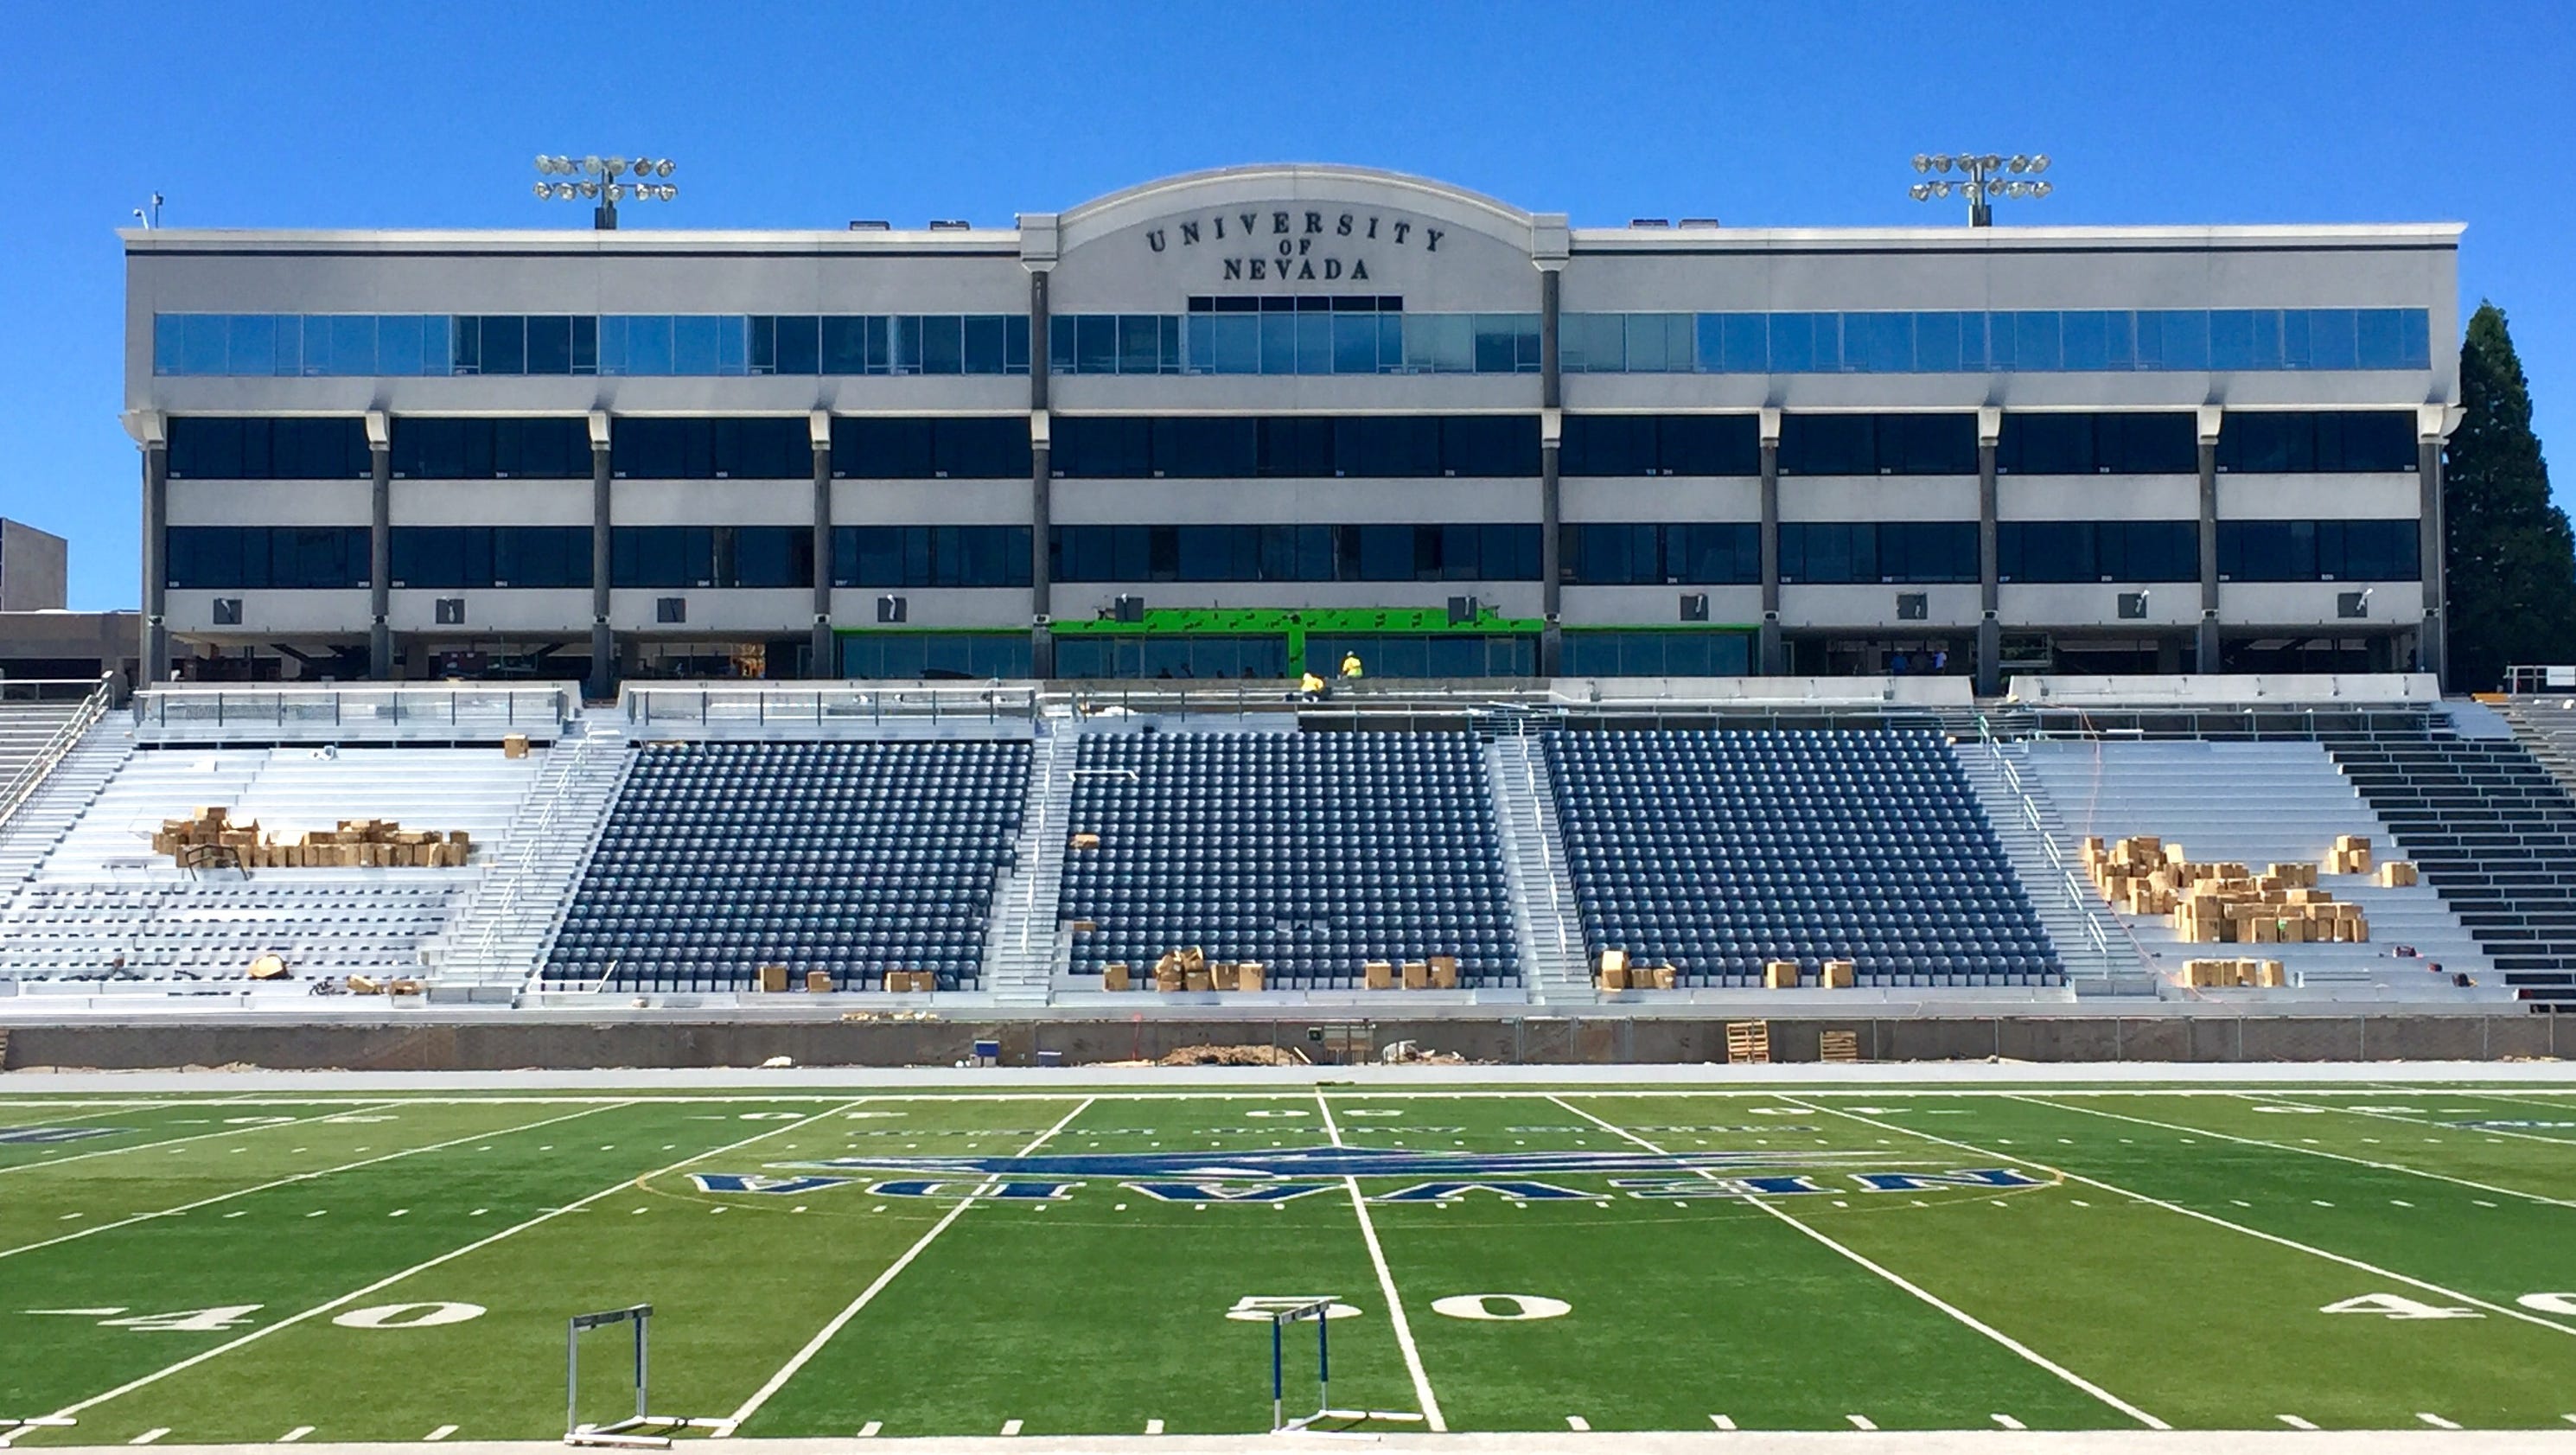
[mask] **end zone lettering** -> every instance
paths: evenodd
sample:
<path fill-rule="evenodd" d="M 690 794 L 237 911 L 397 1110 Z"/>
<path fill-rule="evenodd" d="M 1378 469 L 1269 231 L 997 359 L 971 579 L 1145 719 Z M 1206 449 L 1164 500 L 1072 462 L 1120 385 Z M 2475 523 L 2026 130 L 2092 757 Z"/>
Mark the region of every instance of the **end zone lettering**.
<path fill-rule="evenodd" d="M 0 1145 L 34 1145 L 63 1143 L 117 1134 L 127 1129 L 111 1127 L 22 1127 L 18 1128 L 0 1128 Z"/>

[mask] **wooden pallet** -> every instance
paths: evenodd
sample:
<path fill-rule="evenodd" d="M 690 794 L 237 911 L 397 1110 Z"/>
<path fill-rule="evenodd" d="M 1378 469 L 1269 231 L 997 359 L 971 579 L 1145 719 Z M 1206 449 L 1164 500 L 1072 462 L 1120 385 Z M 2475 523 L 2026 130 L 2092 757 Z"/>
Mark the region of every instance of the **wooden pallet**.
<path fill-rule="evenodd" d="M 1727 1058 L 1730 1063 L 1767 1064 L 1771 1061 L 1770 1038 L 1767 1020 L 1727 1023 Z"/>
<path fill-rule="evenodd" d="M 1820 1033 L 1820 1061 L 1832 1063 L 1858 1063 L 1861 1059 L 1856 1031 L 1848 1030 L 1825 1030 Z"/>

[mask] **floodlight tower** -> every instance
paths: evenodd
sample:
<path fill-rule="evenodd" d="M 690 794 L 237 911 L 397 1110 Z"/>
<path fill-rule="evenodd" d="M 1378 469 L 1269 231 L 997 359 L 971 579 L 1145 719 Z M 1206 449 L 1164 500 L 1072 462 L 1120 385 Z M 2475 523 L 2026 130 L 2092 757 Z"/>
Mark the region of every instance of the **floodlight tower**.
<path fill-rule="evenodd" d="M 535 182 L 534 195 L 541 200 L 572 200 L 576 198 L 595 201 L 594 225 L 597 230 L 614 230 L 617 226 L 617 203 L 624 199 L 672 201 L 678 193 L 675 185 L 653 179 L 671 177 L 676 165 L 671 159 L 586 156 L 540 155 L 534 161 L 540 177 L 580 177 L 578 181 Z M 631 171 L 632 181 L 622 181 Z"/>
<path fill-rule="evenodd" d="M 1942 179 L 1917 182 L 1908 191 L 1917 202 L 1950 196 L 1954 187 L 1969 201 L 1971 227 L 1992 226 L 1991 203 L 1996 197 L 2044 198 L 2053 190 L 2051 183 L 2038 177 L 2051 165 L 2047 154 L 1954 154 L 1916 154 L 1912 159 L 1913 170 L 1922 175 L 1942 174 Z M 1955 168 L 1964 178 L 1955 183 L 1945 178 Z"/>

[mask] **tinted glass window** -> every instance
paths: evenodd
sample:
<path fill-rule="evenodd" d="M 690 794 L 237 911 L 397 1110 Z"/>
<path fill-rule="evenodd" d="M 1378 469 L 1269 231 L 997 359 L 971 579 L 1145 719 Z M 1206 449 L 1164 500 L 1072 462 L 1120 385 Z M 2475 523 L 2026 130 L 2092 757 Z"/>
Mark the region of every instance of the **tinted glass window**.
<path fill-rule="evenodd" d="M 1031 643 L 1027 633 L 971 632 L 852 632 L 840 637 L 841 674 L 846 678 L 884 680 L 1027 678 L 1031 670 Z"/>
<path fill-rule="evenodd" d="M 804 418 L 619 418 L 612 421 L 612 457 L 615 474 L 622 478 L 698 479 L 717 478 L 797 479 L 810 477 L 813 462 L 809 422 Z"/>
<path fill-rule="evenodd" d="M 588 478 L 593 471 L 587 421 L 577 418 L 545 419 L 481 419 L 398 416 L 391 421 L 390 467 L 397 479 Z"/>
<path fill-rule="evenodd" d="M 2417 467 L 2416 426 L 2412 414 L 2397 412 L 2230 411 L 2223 416 L 2217 448 L 2217 467 L 2224 472 L 2264 473 L 2413 472 Z"/>
<path fill-rule="evenodd" d="M 171 478 L 230 479 L 365 479 L 372 474 L 372 459 L 363 420 L 356 418 L 179 417 L 169 421 L 167 468 Z"/>
<path fill-rule="evenodd" d="M 1025 587 L 1031 582 L 1030 527 L 1024 526 L 845 526 L 834 529 L 834 585 L 856 587 Z"/>
<path fill-rule="evenodd" d="M 390 531 L 391 584 L 396 587 L 442 589 L 587 587 L 592 583 L 591 533 L 588 527 L 397 527 Z"/>
<path fill-rule="evenodd" d="M 2220 575 L 2229 580 L 2284 582 L 2336 580 L 2414 580 L 2420 578 L 2419 523 L 2412 519 L 2347 521 L 2221 521 L 2218 526 Z"/>
<path fill-rule="evenodd" d="M 248 527 L 170 527 L 165 533 L 165 583 L 174 589 L 339 589 L 365 587 L 368 583 L 369 530 L 365 527 L 321 526 L 252 526 Z"/>

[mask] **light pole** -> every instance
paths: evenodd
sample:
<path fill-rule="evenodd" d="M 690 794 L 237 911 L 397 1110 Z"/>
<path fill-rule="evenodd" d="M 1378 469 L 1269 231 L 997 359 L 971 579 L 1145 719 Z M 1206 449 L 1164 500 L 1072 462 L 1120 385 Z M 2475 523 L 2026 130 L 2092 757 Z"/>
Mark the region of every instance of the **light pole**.
<path fill-rule="evenodd" d="M 2052 184 L 2037 177 L 2051 165 L 2047 154 L 1916 154 L 1912 159 L 1913 170 L 1922 175 L 1943 174 L 1942 179 L 1918 182 L 1908 190 L 1917 202 L 1950 196 L 1954 187 L 1969 201 L 1971 227 L 1992 226 L 1991 203 L 1996 197 L 2043 198 L 2052 192 Z M 1946 177 L 1954 168 L 1963 176 L 1955 184 Z"/>
<path fill-rule="evenodd" d="M 572 200 L 576 198 L 595 201 L 594 225 L 597 230 L 614 230 L 617 226 L 617 203 L 624 199 L 669 201 L 676 199 L 677 189 L 673 184 L 651 180 L 672 176 L 676 163 L 669 159 L 586 156 L 540 155 L 534 161 L 540 176 L 579 177 L 578 181 L 535 182 L 534 193 L 539 200 Z M 633 180 L 622 181 L 630 172 Z"/>

